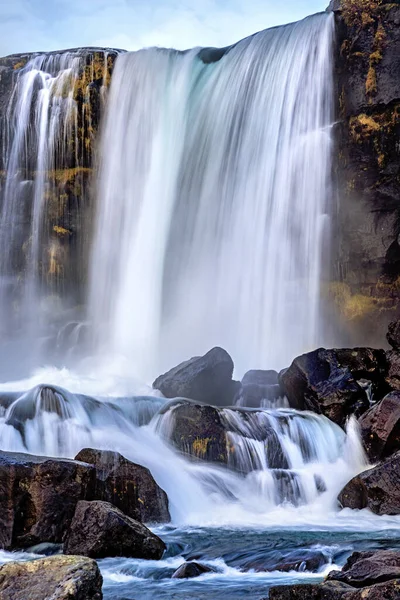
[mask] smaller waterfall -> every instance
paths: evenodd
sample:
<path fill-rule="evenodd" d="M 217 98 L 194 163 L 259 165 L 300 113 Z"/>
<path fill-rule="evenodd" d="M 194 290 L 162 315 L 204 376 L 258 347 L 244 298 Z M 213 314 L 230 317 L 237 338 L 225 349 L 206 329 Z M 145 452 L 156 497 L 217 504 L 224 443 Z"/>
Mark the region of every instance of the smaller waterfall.
<path fill-rule="evenodd" d="M 109 80 L 108 52 L 101 52 L 97 58 L 88 51 L 75 50 L 61 53 L 41 54 L 24 57 L 14 65 L 13 88 L 3 120 L 0 124 L 2 145 L 0 161 L 4 170 L 0 182 L 0 330 L 1 336 L 14 335 L 21 329 L 26 343 L 30 345 L 52 318 L 58 318 L 68 305 L 69 297 L 76 293 L 80 277 L 84 277 L 84 235 L 76 236 L 76 232 L 81 230 L 85 212 L 88 208 L 88 185 L 91 147 L 95 124 L 92 120 L 91 103 L 99 85 L 101 97 Z"/>

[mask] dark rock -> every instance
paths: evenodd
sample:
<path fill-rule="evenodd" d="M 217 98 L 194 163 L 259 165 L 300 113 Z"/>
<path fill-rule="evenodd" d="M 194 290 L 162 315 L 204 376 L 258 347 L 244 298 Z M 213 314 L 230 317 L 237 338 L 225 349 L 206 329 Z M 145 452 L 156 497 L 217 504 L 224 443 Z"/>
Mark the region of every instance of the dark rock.
<path fill-rule="evenodd" d="M 78 501 L 93 496 L 95 481 L 95 469 L 90 465 L 70 460 L 41 457 L 17 453 L 0 452 L 0 546 L 6 549 L 17 546 L 26 547 L 43 542 L 61 543 L 65 532 L 71 521 Z"/>
<path fill-rule="evenodd" d="M 380 515 L 384 514 L 393 515 L 400 514 L 400 480 L 399 476 L 400 468 L 400 453 L 397 453 L 384 462 L 373 468 L 363 472 L 349 481 L 340 493 L 338 499 L 342 506 L 357 509 L 369 508 L 373 512 Z"/>
<path fill-rule="evenodd" d="M 358 383 L 358 379 L 365 379 L 372 382 L 379 391 L 385 386 L 384 378 L 386 365 L 386 357 L 384 351 L 362 348 L 353 349 L 335 349 L 329 350 L 319 349 L 296 358 L 288 369 L 280 374 L 280 383 L 291 407 L 302 410 L 309 410 L 326 416 L 341 426 L 345 424 L 347 417 L 353 414 L 359 416 L 369 408 L 369 402 L 365 391 Z"/>
<path fill-rule="evenodd" d="M 329 581 L 319 585 L 308 584 L 304 585 L 291 585 L 272 587 L 269 591 L 269 600 L 346 600 L 346 594 L 353 591 L 355 589 L 341 582 Z"/>
<path fill-rule="evenodd" d="M 194 458 L 226 465 L 228 461 L 228 455 L 226 429 L 217 408 L 206 405 L 200 405 L 188 402 L 180 402 L 167 408 L 162 416 L 161 425 L 159 429 L 161 434 L 181 452 Z"/>
<path fill-rule="evenodd" d="M 95 561 L 88 558 L 75 556 L 56 556 L 37 560 L 24 562 L 11 562 L 0 567 L 0 600 L 102 600 L 102 577 Z"/>
<path fill-rule="evenodd" d="M 247 407 L 252 407 L 256 408 L 261 407 L 263 402 L 272 402 L 280 398 L 283 394 L 278 381 L 278 372 L 271 370 L 251 370 L 245 374 L 241 382 L 240 396 L 237 401 L 241 405 Z"/>
<path fill-rule="evenodd" d="M 400 579 L 395 579 L 379 584 L 349 592 L 343 596 L 343 600 L 399 600 L 400 596 Z"/>
<path fill-rule="evenodd" d="M 168 498 L 165 492 L 158 486 L 149 470 L 128 460 L 117 452 L 89 449 L 80 450 L 75 460 L 95 465 L 96 471 L 96 481 L 93 499 L 107 501 L 119 508 L 122 512 L 136 520 L 143 522 L 170 522 L 170 516 L 168 506 Z"/>
<path fill-rule="evenodd" d="M 251 370 L 246 372 L 241 381 L 242 385 L 254 385 L 265 386 L 274 385 L 278 384 L 278 373 L 273 370 Z"/>
<path fill-rule="evenodd" d="M 115 556 L 122 556 L 147 559 L 160 559 L 166 547 L 164 542 L 142 524 L 125 515 L 118 509 L 108 502 L 94 501 L 81 501 L 77 504 L 74 516 L 64 542 L 64 553 L 88 556 L 92 558 L 101 558 Z"/>
<path fill-rule="evenodd" d="M 349 558 L 341 571 L 333 571 L 328 575 L 328 579 L 339 581 L 357 588 L 367 587 L 387 581 L 400 578 L 400 553 L 392 550 L 380 550 L 368 552 L 354 552 Z"/>
<path fill-rule="evenodd" d="M 388 386 L 392 390 L 396 390 L 400 391 L 400 353 L 396 351 L 387 351 L 386 355 L 388 366 L 387 376 L 385 380 Z"/>
<path fill-rule="evenodd" d="M 246 570 L 253 570 L 256 572 L 269 572 L 276 571 L 287 572 L 291 571 L 306 572 L 316 572 L 327 563 L 326 559 L 323 553 L 315 550 L 306 550 L 302 549 L 293 551 L 286 554 L 276 553 L 280 555 L 270 557 L 267 560 L 264 555 L 256 559 L 252 559 L 241 566 Z"/>
<path fill-rule="evenodd" d="M 371 462 L 376 462 L 385 458 L 400 450 L 400 392 L 391 392 L 382 400 L 376 404 L 369 410 L 363 414 L 359 421 L 362 440 L 368 456 Z"/>
<path fill-rule="evenodd" d="M 400 320 L 395 320 L 397 321 L 393 321 L 388 325 L 387 340 L 394 350 L 399 351 L 400 349 Z"/>
<path fill-rule="evenodd" d="M 172 578 L 184 579 L 187 578 L 194 578 L 209 572 L 213 572 L 213 570 L 209 567 L 196 562 L 185 562 L 173 573 Z"/>
<path fill-rule="evenodd" d="M 153 388 L 160 390 L 166 398 L 185 398 L 216 405 L 227 405 L 232 404 L 240 383 L 232 381 L 232 375 L 234 366 L 231 358 L 227 352 L 221 348 L 216 347 L 211 350 L 201 357 L 194 357 L 182 363 L 156 379 L 153 384 Z"/>

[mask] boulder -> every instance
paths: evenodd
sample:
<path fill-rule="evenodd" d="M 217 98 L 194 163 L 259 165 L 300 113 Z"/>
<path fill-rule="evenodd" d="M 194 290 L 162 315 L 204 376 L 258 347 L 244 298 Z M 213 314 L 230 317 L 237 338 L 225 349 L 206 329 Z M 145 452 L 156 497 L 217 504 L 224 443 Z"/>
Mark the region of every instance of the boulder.
<path fill-rule="evenodd" d="M 400 353 L 396 351 L 389 351 L 386 353 L 386 357 L 388 365 L 387 375 L 385 380 L 387 385 L 391 390 L 396 391 L 396 390 L 400 391 Z"/>
<path fill-rule="evenodd" d="M 181 452 L 193 458 L 226 465 L 228 461 L 228 455 L 226 427 L 217 408 L 211 406 L 195 404 L 190 402 L 177 402 L 176 404 L 168 407 L 161 416 L 158 427 L 161 435 Z"/>
<path fill-rule="evenodd" d="M 86 557 L 72 556 L 55 556 L 53 557 L 23 562 L 10 562 L 0 567 L 0 600 L 102 600 L 102 577 L 95 561 Z"/>
<path fill-rule="evenodd" d="M 231 358 L 227 352 L 221 348 L 216 347 L 211 350 L 201 357 L 194 357 L 178 365 L 156 379 L 153 384 L 153 388 L 160 390 L 166 398 L 186 398 L 215 405 L 231 405 L 241 384 L 233 381 L 232 376 L 234 366 Z"/>
<path fill-rule="evenodd" d="M 19 453 L 0 452 L 0 547 L 7 549 L 14 547 L 26 547 L 43 542 L 61 543 L 73 516 L 78 500 L 92 497 L 95 483 L 95 470 L 93 466 L 80 462 L 70 460 L 41 457 Z"/>
<path fill-rule="evenodd" d="M 361 473 L 349 481 L 339 494 L 338 499 L 342 507 L 348 507 L 354 509 L 359 509 L 368 508 L 373 512 L 380 515 L 384 514 L 393 515 L 400 514 L 400 480 L 399 476 L 400 468 L 400 451 L 384 462 L 375 467 Z"/>
<path fill-rule="evenodd" d="M 341 571 L 333 571 L 328 575 L 328 579 L 342 582 L 357 588 L 368 587 L 380 583 L 395 579 L 400 579 L 400 552 L 391 550 L 378 550 L 369 552 L 354 552 L 349 558 Z"/>
<path fill-rule="evenodd" d="M 347 418 L 352 414 L 359 416 L 369 408 L 369 404 L 366 392 L 357 381 L 362 380 L 371 382 L 374 392 L 380 396 L 386 389 L 385 375 L 387 367 L 385 351 L 366 348 L 344 349 L 336 349 L 326 350 L 321 348 L 296 358 L 290 367 L 281 373 L 279 377 L 281 386 L 289 401 L 291 407 L 301 410 L 309 410 L 326 416 L 343 427 Z"/>
<path fill-rule="evenodd" d="M 386 337 L 388 342 L 393 349 L 400 352 L 400 320 L 396 320 L 389 323 Z"/>
<path fill-rule="evenodd" d="M 240 404 L 246 407 L 252 407 L 256 408 L 261 406 L 263 401 L 273 402 L 283 395 L 281 388 L 278 381 L 278 372 L 271 370 L 251 370 L 246 373 L 241 381 L 240 400 Z"/>
<path fill-rule="evenodd" d="M 173 573 L 172 578 L 182 579 L 189 578 L 194 578 L 209 572 L 213 572 L 213 569 L 205 565 L 195 562 L 185 562 Z"/>
<path fill-rule="evenodd" d="M 269 600 L 398 600 L 400 596 L 400 579 L 388 581 L 384 583 L 358 589 L 353 588 L 345 584 L 334 581 L 328 581 L 322 584 L 316 585 L 309 584 L 305 585 L 282 586 L 271 588 L 269 594 Z"/>
<path fill-rule="evenodd" d="M 170 522 L 170 516 L 168 506 L 168 498 L 165 492 L 158 486 L 149 470 L 128 460 L 117 452 L 91 449 L 86 448 L 80 451 L 74 459 L 94 465 L 96 472 L 95 490 L 93 499 L 109 502 L 118 508 L 124 513 L 132 518 L 141 522 Z"/>
<path fill-rule="evenodd" d="M 99 558 L 119 556 L 148 559 L 160 559 L 166 547 L 163 541 L 142 524 L 127 516 L 110 503 L 99 501 L 79 501 L 76 507 L 75 513 L 65 539 L 64 546 L 64 553 L 87 556 L 93 558 Z"/>
<path fill-rule="evenodd" d="M 400 392 L 392 392 L 362 415 L 359 421 L 361 435 L 368 457 L 372 463 L 374 463 L 387 457 L 400 450 Z"/>
<path fill-rule="evenodd" d="M 256 572 L 269 572 L 276 571 L 287 572 L 291 571 L 306 572 L 318 572 L 320 568 L 326 565 L 327 560 L 323 553 L 317 550 L 308 550 L 302 549 L 284 553 L 276 551 L 267 558 L 263 555 L 257 558 L 253 558 L 241 565 L 241 568 L 245 570 L 253 570 Z"/>

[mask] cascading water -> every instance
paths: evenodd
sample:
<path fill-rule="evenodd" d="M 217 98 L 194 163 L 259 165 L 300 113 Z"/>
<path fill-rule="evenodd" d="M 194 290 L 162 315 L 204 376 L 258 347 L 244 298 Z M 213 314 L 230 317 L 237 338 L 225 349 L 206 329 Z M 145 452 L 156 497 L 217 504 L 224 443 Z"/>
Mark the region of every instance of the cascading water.
<path fill-rule="evenodd" d="M 321 343 L 321 318 L 319 302 L 322 258 L 329 245 L 330 172 L 332 105 L 332 62 L 333 15 L 320 14 L 294 24 L 261 32 L 223 51 L 193 50 L 186 53 L 157 49 L 124 54 L 118 58 L 111 87 L 106 125 L 102 136 L 99 195 L 99 216 L 93 256 L 89 315 L 93 318 L 98 344 L 111 353 L 126 355 L 138 376 L 147 380 L 172 364 L 219 344 L 234 354 L 239 372 L 249 368 L 284 368 L 294 356 Z"/>

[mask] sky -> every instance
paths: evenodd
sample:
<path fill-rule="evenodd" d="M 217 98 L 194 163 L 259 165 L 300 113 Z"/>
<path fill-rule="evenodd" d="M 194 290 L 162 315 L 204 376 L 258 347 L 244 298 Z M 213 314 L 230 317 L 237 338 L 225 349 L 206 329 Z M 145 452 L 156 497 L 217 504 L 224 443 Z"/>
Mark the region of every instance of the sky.
<path fill-rule="evenodd" d="M 85 46 L 111 47 L 132 50 L 153 46 L 162 46 L 170 48 L 185 49 L 197 46 L 211 46 L 222 47 L 233 43 L 246 36 L 266 28 L 298 20 L 308 15 L 325 10 L 330 0 L 0 0 L 0 56 L 21 52 L 46 51 Z"/>

